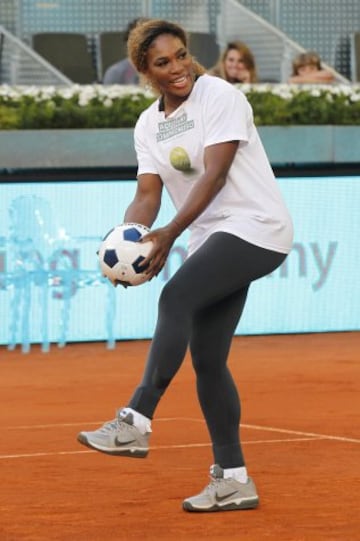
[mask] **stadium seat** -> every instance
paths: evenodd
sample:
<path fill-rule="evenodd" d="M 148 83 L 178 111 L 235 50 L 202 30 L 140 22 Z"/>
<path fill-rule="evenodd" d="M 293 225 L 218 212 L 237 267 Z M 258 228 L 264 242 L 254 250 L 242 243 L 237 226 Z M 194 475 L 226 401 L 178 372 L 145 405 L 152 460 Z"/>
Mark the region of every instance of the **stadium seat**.
<path fill-rule="evenodd" d="M 127 48 L 125 40 L 125 32 L 103 32 L 98 35 L 97 44 L 97 53 L 98 75 L 99 80 L 102 80 L 107 69 L 112 65 L 127 57 Z"/>
<path fill-rule="evenodd" d="M 351 63 L 351 78 L 352 82 L 360 82 L 360 32 L 356 32 L 351 35 L 350 39 Z"/>
<path fill-rule="evenodd" d="M 58 32 L 50 33 L 37 33 L 32 36 L 32 47 L 36 52 L 65 75 L 73 82 L 81 84 L 90 84 L 97 81 L 97 77 L 91 53 L 88 48 L 87 35 L 76 33 Z"/>
<path fill-rule="evenodd" d="M 201 64 L 208 69 L 212 67 L 216 62 L 220 53 L 219 45 L 217 44 L 215 35 L 207 33 L 195 32 L 189 32 L 189 48 L 191 52 L 199 62 Z"/>

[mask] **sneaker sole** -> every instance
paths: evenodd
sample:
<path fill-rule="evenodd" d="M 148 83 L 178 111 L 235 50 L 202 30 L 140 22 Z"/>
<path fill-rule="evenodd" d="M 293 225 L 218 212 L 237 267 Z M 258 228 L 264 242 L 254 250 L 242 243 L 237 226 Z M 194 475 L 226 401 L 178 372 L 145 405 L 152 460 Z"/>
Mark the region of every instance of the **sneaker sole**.
<path fill-rule="evenodd" d="M 150 450 L 148 449 L 140 448 L 136 447 L 118 448 L 104 448 L 90 443 L 86 436 L 81 433 L 77 437 L 77 441 L 83 445 L 87 446 L 89 448 L 109 455 L 118 456 L 125 456 L 135 458 L 145 458 Z"/>
<path fill-rule="evenodd" d="M 212 512 L 225 511 L 244 510 L 248 510 L 257 508 L 259 504 L 259 497 L 254 497 L 254 498 L 243 500 L 238 503 L 234 502 L 227 503 L 221 506 L 216 504 L 206 508 L 201 508 L 193 506 L 190 501 L 183 501 L 183 510 L 190 512 Z"/>

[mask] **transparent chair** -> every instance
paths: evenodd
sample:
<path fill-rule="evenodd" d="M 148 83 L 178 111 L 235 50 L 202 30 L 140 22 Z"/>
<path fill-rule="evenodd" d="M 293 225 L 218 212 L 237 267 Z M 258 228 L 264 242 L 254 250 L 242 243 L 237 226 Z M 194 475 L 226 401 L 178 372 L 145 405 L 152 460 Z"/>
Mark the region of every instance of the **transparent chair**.
<path fill-rule="evenodd" d="M 115 344 L 113 325 L 116 308 L 115 288 L 101 274 L 98 268 L 84 269 L 78 267 L 77 256 L 79 246 L 89 242 L 100 242 L 98 237 L 71 237 L 56 221 L 49 201 L 35 195 L 16 197 L 9 207 L 10 227 L 8 242 L 8 255 L 7 268 L 4 274 L 7 288 L 12 293 L 8 349 L 13 349 L 21 342 L 22 352 L 29 352 L 31 344 L 30 325 L 34 305 L 37 301 L 40 315 L 41 345 L 43 351 L 50 350 L 49 331 L 49 299 L 55 299 L 62 304 L 60 313 L 57 343 L 59 347 L 65 346 L 68 334 L 72 300 L 75 288 L 103 285 L 107 286 L 107 306 L 105 316 L 105 322 L 108 348 L 113 348 Z"/>

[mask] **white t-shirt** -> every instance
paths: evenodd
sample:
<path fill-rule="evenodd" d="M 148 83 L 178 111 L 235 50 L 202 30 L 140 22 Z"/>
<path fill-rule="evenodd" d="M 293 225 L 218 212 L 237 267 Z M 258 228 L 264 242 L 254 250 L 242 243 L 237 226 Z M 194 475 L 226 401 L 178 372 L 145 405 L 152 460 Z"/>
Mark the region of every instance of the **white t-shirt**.
<path fill-rule="evenodd" d="M 205 210 L 190 226 L 189 253 L 197 249 L 212 233 L 220 231 L 231 233 L 251 243 L 270 250 L 287 253 L 291 250 L 293 235 L 292 221 L 254 124 L 251 106 L 242 92 L 222 79 L 204 74 L 198 78 L 189 97 L 172 113 L 166 117 L 163 111 L 159 111 L 159 99 L 140 115 L 134 132 L 139 174 L 151 173 L 159 175 L 177 210 L 181 207 L 195 184 L 204 172 L 204 150 L 207 146 L 230 141 L 239 140 L 239 145 L 224 186 Z"/>

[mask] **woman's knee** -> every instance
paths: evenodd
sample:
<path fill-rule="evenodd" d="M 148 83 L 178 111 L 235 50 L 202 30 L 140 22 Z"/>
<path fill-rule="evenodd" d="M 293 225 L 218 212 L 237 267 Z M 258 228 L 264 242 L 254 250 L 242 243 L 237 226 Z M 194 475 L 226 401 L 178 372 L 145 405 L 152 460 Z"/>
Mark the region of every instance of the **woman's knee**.
<path fill-rule="evenodd" d="M 204 344 L 204 347 L 201 347 L 199 343 L 197 348 L 192 344 L 190 348 L 191 358 L 193 367 L 195 372 L 198 376 L 201 375 L 211 374 L 212 375 L 217 372 L 222 370 L 221 365 L 223 364 L 217 354 L 209 353 L 208 348 L 208 344 Z"/>
<path fill-rule="evenodd" d="M 184 312 L 188 312 L 190 308 L 188 307 L 187 297 L 181 287 L 174 281 L 170 280 L 165 285 L 163 288 L 159 298 L 159 308 L 162 313 L 168 313 L 173 314 L 174 312 L 178 314 Z"/>
<path fill-rule="evenodd" d="M 171 286 L 170 282 L 167 282 L 163 288 L 160 295 L 159 300 L 159 308 L 164 311 L 168 311 L 167 310 L 172 308 L 172 306 L 176 303 L 176 299 L 177 295 L 175 290 Z"/>

